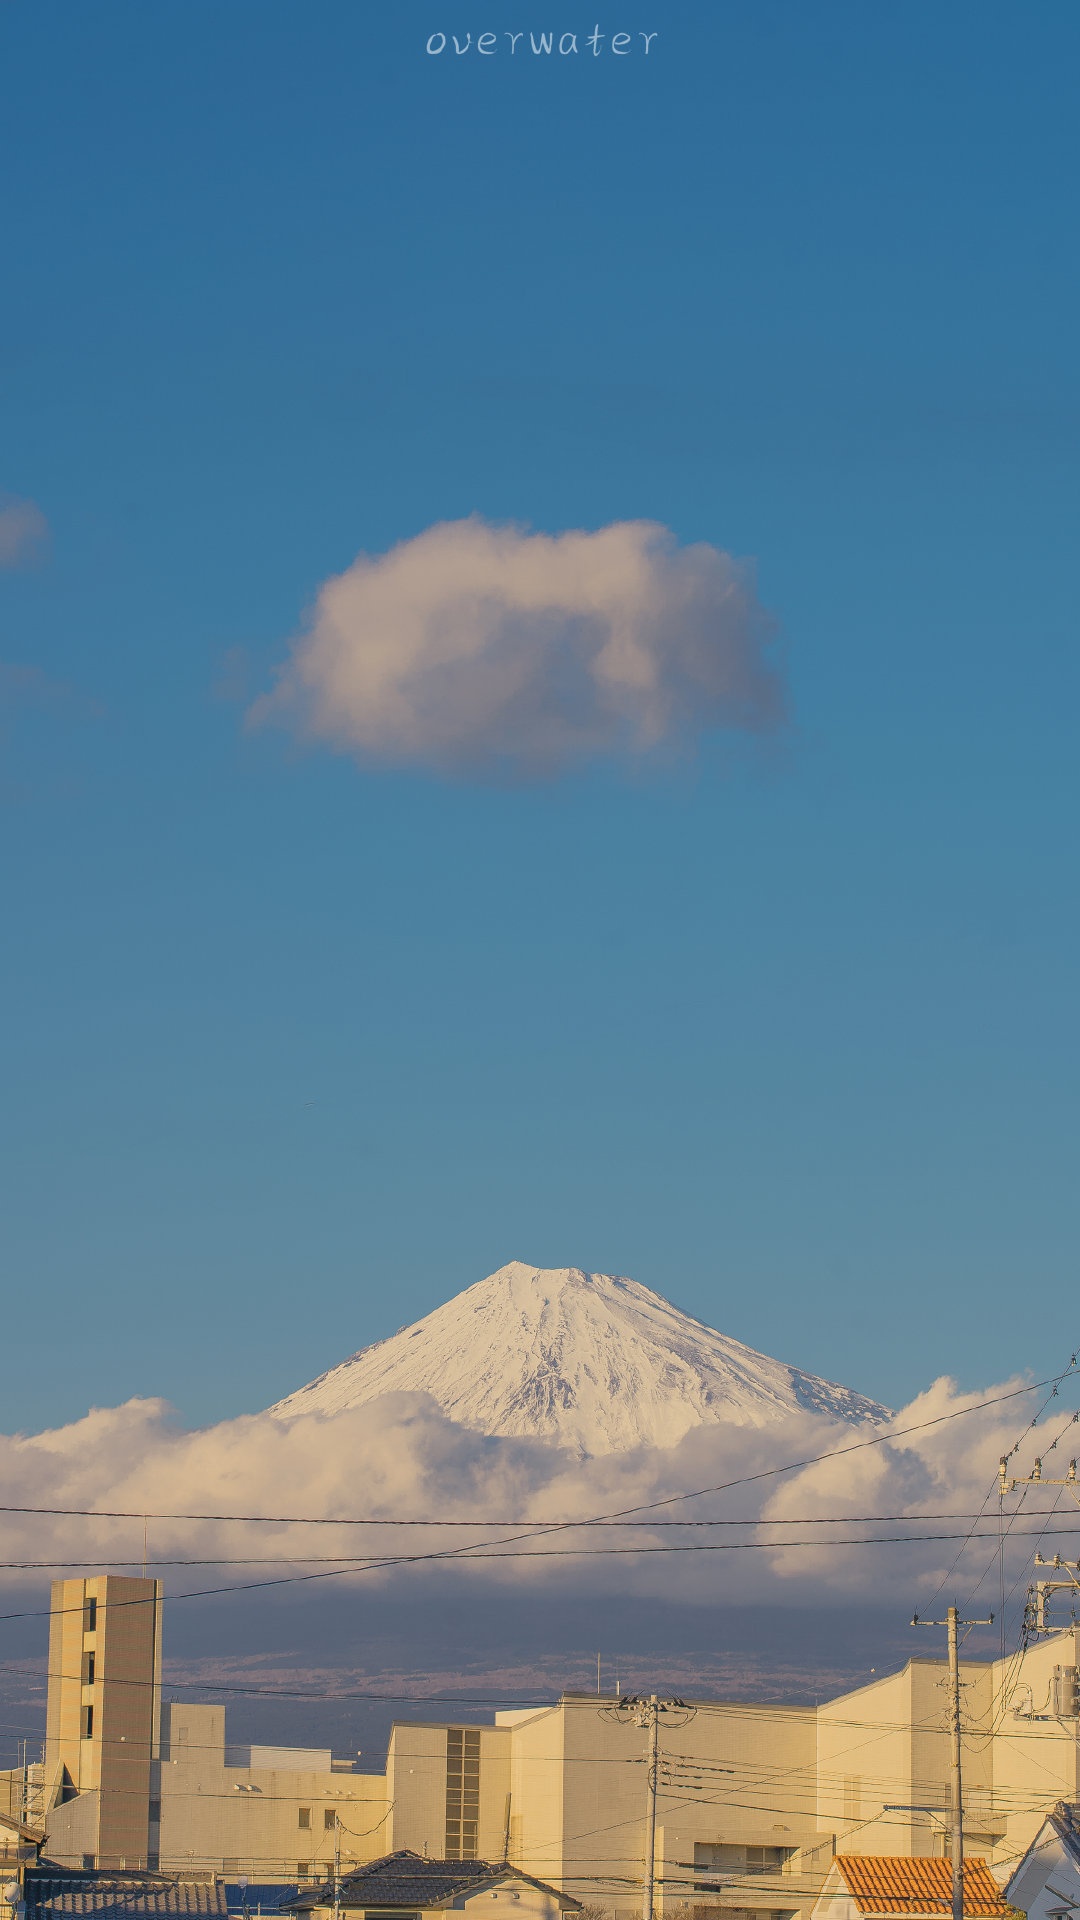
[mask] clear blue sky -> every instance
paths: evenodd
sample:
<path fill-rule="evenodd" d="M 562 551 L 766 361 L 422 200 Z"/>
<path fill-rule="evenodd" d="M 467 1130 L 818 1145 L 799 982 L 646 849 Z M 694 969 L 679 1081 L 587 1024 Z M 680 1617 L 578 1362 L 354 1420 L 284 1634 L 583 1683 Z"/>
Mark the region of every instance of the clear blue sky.
<path fill-rule="evenodd" d="M 38 502 L 51 534 L 35 563 L 0 574 L 3 711 L 3 1261 L 6 1285 L 4 1426 L 46 1424 L 137 1391 L 166 1393 L 193 1420 L 258 1406 L 510 1258 L 630 1272 L 731 1333 L 895 1402 L 947 1367 L 973 1384 L 1022 1364 L 1054 1368 L 1080 1335 L 1076 1298 L 1077 90 L 1080 17 L 1074 2 L 871 5 L 834 0 L 300 0 L 5 2 L 0 13 L 0 177 L 4 178 L 0 490 Z M 764 748 L 708 746 L 695 765 L 507 787 L 383 772 L 243 728 L 243 693 L 262 687 L 319 583 L 354 557 L 471 511 L 553 530 L 643 516 L 757 561 L 761 597 L 780 621 L 791 723 Z M 659 30 L 647 58 L 429 59 L 433 29 L 592 28 Z"/>

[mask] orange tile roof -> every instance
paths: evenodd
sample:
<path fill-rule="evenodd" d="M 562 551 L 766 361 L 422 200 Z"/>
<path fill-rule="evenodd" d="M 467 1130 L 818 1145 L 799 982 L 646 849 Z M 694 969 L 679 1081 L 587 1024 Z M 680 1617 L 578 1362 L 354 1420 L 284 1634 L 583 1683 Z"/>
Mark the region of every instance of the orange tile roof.
<path fill-rule="evenodd" d="M 934 1915 L 949 1912 L 951 1904 L 951 1862 L 944 1858 L 921 1857 L 837 1855 L 835 1863 L 862 1915 Z M 1002 1917 L 1011 1913 L 998 1883 L 981 1858 L 970 1857 L 964 1863 L 964 1915 Z"/>

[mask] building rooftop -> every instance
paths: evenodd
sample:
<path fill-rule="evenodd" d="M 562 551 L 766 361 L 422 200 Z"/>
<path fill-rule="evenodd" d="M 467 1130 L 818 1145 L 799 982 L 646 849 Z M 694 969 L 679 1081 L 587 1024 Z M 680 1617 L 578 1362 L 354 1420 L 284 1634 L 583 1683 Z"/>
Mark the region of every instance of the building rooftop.
<path fill-rule="evenodd" d="M 576 1911 L 581 1903 L 504 1862 L 496 1864 L 482 1860 L 426 1859 L 409 1850 L 398 1850 L 346 1875 L 340 1881 L 340 1896 L 342 1907 L 403 1908 L 411 1911 L 445 1905 L 462 1896 L 507 1879 L 527 1884 L 551 1894 L 563 1910 Z M 328 1904 L 328 1888 L 324 1886 L 306 1891 L 287 1904 L 292 1912 Z"/>
<path fill-rule="evenodd" d="M 952 1879 L 949 1859 L 924 1857 L 837 1855 L 834 1863 L 861 1912 L 866 1915 L 934 1915 L 950 1912 Z M 1010 1911 L 998 1883 L 982 1859 L 971 1857 L 964 1862 L 964 1915 L 1005 1917 Z"/>
<path fill-rule="evenodd" d="M 1058 1802 L 1048 1816 L 1050 1822 L 1061 1838 L 1067 1851 L 1076 1864 L 1080 1865 L 1080 1831 L 1077 1824 L 1080 1813 L 1080 1806 L 1067 1802 Z"/>
<path fill-rule="evenodd" d="M 163 1875 L 64 1871 L 53 1868 L 46 1872 L 29 1871 L 25 1885 L 26 1920 L 59 1920 L 60 1916 L 92 1916 L 94 1920 L 151 1920 L 152 1916 L 174 1917 L 197 1916 L 201 1920 L 226 1920 L 227 1910 L 224 1888 L 213 1883 L 186 1881 Z"/>

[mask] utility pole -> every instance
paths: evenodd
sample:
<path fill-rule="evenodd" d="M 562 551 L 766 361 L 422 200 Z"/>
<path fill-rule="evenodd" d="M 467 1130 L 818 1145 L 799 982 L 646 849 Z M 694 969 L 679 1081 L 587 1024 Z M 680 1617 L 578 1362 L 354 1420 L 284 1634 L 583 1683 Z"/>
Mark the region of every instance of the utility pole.
<path fill-rule="evenodd" d="M 656 1814 L 659 1761 L 659 1704 L 657 1696 L 649 1696 L 648 1731 L 647 1786 L 642 1920 L 653 1920 L 654 1911 Z"/>
<path fill-rule="evenodd" d="M 615 1718 L 629 1716 L 631 1722 L 646 1731 L 648 1735 L 643 1887 L 642 1900 L 642 1920 L 655 1920 L 655 1854 L 657 1795 L 660 1766 L 660 1749 L 659 1730 L 661 1714 L 679 1712 L 690 1718 L 696 1710 L 688 1707 L 684 1701 L 675 1697 L 663 1699 L 654 1694 L 647 1696 L 622 1696 L 614 1710 Z"/>
<path fill-rule="evenodd" d="M 335 1809 L 334 1824 L 333 1904 L 334 1920 L 340 1920 L 341 1906 L 341 1855 L 340 1836 L 341 1832 L 340 1813 Z"/>
<path fill-rule="evenodd" d="M 959 1662 L 959 1632 L 961 1628 L 992 1625 L 994 1616 L 978 1621 L 961 1621 L 956 1605 L 947 1608 L 947 1617 L 945 1622 L 922 1621 L 916 1613 L 912 1621 L 913 1626 L 947 1627 L 949 1664 L 951 1757 L 950 1774 L 950 1851 L 952 1874 L 951 1899 L 951 1920 L 964 1920 L 964 1867 L 961 1698 Z"/>
<path fill-rule="evenodd" d="M 1025 1636 L 1043 1635 L 1059 1631 L 1048 1623 L 1047 1598 L 1057 1592 L 1070 1592 L 1076 1596 L 1080 1583 L 1074 1576 L 1080 1569 L 1080 1563 L 1061 1559 L 1057 1554 L 1052 1562 L 1047 1562 L 1037 1552 L 1034 1564 L 1064 1571 L 1070 1576 L 1063 1580 L 1040 1578 L 1028 1587 L 1028 1603 L 1025 1610 L 1024 1627 Z M 1067 1489 L 1076 1503 L 1080 1506 L 1080 1486 L 1076 1459 L 1070 1460 L 1067 1473 L 1060 1477 L 1044 1476 L 1042 1457 L 1035 1457 L 1033 1470 L 1028 1476 L 1008 1477 L 1008 1456 L 1003 1456 L 999 1463 L 999 1503 L 1007 1494 L 1029 1486 L 1052 1486 Z"/>

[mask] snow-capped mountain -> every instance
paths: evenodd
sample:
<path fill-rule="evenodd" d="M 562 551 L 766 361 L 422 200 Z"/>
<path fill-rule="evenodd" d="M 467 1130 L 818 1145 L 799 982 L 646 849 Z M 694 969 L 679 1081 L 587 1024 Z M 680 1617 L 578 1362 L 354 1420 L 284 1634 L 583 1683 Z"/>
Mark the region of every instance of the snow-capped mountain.
<path fill-rule="evenodd" d="M 760 1427 L 802 1409 L 855 1423 L 884 1421 L 890 1410 L 851 1390 L 759 1353 L 679 1310 L 659 1294 L 631 1279 L 572 1268 L 543 1269 L 514 1261 L 391 1337 L 367 1347 L 269 1409 L 283 1420 L 314 1413 L 327 1416 L 399 1390 L 429 1393 L 453 1420 L 487 1434 L 550 1438 L 589 1456 L 641 1446 L 671 1447 L 691 1429 L 710 1422 Z"/>

